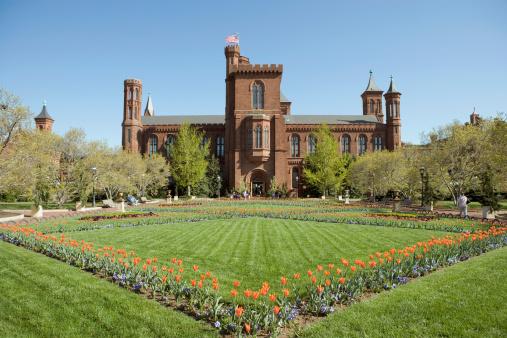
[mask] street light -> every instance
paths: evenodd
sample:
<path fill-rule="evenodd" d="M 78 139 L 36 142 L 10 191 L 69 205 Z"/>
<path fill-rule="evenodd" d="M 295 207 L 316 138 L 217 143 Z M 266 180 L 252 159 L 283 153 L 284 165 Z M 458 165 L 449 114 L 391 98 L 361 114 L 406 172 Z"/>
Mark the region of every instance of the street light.
<path fill-rule="evenodd" d="M 218 199 L 220 199 L 220 192 L 221 186 L 220 181 L 221 183 L 221 178 L 219 174 L 217 177 L 218 186 L 217 184 L 218 188 Z"/>
<path fill-rule="evenodd" d="M 96 205 L 95 190 L 95 184 L 97 176 L 97 169 L 96 167 L 92 167 L 91 170 L 93 175 L 92 186 L 93 202 L 93 207 L 97 206 Z"/>
<path fill-rule="evenodd" d="M 296 176 L 296 198 L 298 198 L 299 182 L 299 176 Z"/>
<path fill-rule="evenodd" d="M 425 167 L 422 167 L 418 170 L 420 170 L 421 180 L 421 207 L 424 207 L 424 179 L 425 171 L 426 171 Z"/>
<path fill-rule="evenodd" d="M 370 174 L 372 189 L 371 187 L 372 192 L 372 196 L 373 202 L 375 202 L 375 198 L 374 185 L 375 173 L 371 172 Z"/>

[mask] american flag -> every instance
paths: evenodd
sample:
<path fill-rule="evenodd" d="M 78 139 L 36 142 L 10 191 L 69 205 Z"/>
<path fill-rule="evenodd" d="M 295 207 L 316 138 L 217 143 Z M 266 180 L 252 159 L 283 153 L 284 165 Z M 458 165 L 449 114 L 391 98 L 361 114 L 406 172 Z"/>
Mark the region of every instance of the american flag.
<path fill-rule="evenodd" d="M 239 37 L 237 33 L 235 33 L 235 34 L 227 36 L 225 39 L 226 44 L 239 44 Z"/>

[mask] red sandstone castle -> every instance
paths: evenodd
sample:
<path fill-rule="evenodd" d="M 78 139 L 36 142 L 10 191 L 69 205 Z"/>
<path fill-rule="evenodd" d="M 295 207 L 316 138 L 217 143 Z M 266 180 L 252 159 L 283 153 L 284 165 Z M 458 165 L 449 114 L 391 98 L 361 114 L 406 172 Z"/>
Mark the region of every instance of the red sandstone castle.
<path fill-rule="evenodd" d="M 150 96 L 142 117 L 141 113 L 142 81 L 135 79 L 124 80 L 124 102 L 122 132 L 122 144 L 124 149 L 145 154 L 162 153 L 170 159 L 170 146 L 175 140 L 181 124 L 187 122 L 204 131 L 205 141 L 209 139 L 211 151 L 220 159 L 225 187 L 232 189 L 244 181 L 254 194 L 264 194 L 269 187 L 270 180 L 275 177 L 278 184 L 286 184 L 289 189 L 300 192 L 302 187 L 302 166 L 304 157 L 315 150 L 316 140 L 312 133 L 322 124 L 327 124 L 338 141 L 340 152 L 360 155 L 368 151 L 393 150 L 401 146 L 400 99 L 401 93 L 396 90 L 392 78 L 388 91 L 384 94 L 387 116 L 385 124 L 382 106 L 382 90 L 376 85 L 371 73 L 366 90 L 361 94 L 363 106 L 363 115 L 291 115 L 291 102 L 280 92 L 283 65 L 251 64 L 248 57 L 240 55 L 239 45 L 225 46 L 226 70 L 226 102 L 225 115 L 192 115 L 186 116 L 172 115 L 156 116 Z"/>

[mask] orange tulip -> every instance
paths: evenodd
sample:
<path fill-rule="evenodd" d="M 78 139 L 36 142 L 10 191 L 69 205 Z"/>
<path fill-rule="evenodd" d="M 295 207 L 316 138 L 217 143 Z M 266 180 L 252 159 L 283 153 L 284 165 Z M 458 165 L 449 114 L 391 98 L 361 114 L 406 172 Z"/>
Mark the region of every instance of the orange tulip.
<path fill-rule="evenodd" d="M 251 330 L 250 324 L 246 323 L 244 325 L 245 331 L 248 335 L 249 334 Z"/>
<path fill-rule="evenodd" d="M 269 299 L 271 300 L 269 301 L 275 302 L 276 300 L 276 294 L 270 294 Z"/>
<path fill-rule="evenodd" d="M 285 286 L 287 284 L 287 280 L 285 276 L 284 278 L 282 275 L 281 280 L 281 284 Z"/>
<path fill-rule="evenodd" d="M 244 291 L 244 295 L 247 299 L 248 298 L 252 295 L 252 291 L 248 289 Z"/>
<path fill-rule="evenodd" d="M 238 288 L 240 286 L 240 282 L 236 280 L 233 282 L 233 287 L 236 288 Z"/>
<path fill-rule="evenodd" d="M 287 289 L 283 289 L 283 293 L 285 297 L 288 297 L 289 295 L 289 290 Z"/>
<path fill-rule="evenodd" d="M 145 264 L 144 263 L 142 268 L 145 272 L 147 269 L 147 265 Z"/>
<path fill-rule="evenodd" d="M 194 288 L 196 285 L 196 280 L 191 280 L 191 284 Z"/>
<path fill-rule="evenodd" d="M 346 278 L 342 277 L 339 279 L 339 283 L 343 285 L 344 283 L 345 285 L 345 279 Z"/>
<path fill-rule="evenodd" d="M 278 315 L 278 314 L 280 311 L 280 307 L 275 305 L 273 309 L 274 314 L 277 315 Z"/>
<path fill-rule="evenodd" d="M 252 298 L 255 300 L 257 300 L 260 294 L 259 292 L 254 291 L 252 294 Z"/>
<path fill-rule="evenodd" d="M 300 279 L 300 274 L 299 273 L 295 273 L 293 276 L 293 278 L 297 280 L 298 279 Z"/>
<path fill-rule="evenodd" d="M 234 290 L 231 290 L 230 294 L 232 297 L 236 297 L 238 293 L 237 290 L 233 289 Z"/>
<path fill-rule="evenodd" d="M 166 283 L 167 279 L 167 275 L 164 275 L 162 278 L 162 283 Z"/>
<path fill-rule="evenodd" d="M 316 284 L 316 278 L 314 275 L 311 279 L 312 283 L 315 284 Z"/>
<path fill-rule="evenodd" d="M 198 269 L 198 265 L 193 265 L 193 270 L 196 272 Z"/>
<path fill-rule="evenodd" d="M 244 311 L 245 310 L 241 307 L 239 306 L 235 309 L 235 313 L 236 317 L 241 317 Z"/>
<path fill-rule="evenodd" d="M 324 291 L 324 287 L 323 287 L 319 285 L 317 288 L 317 293 L 320 294 Z"/>
<path fill-rule="evenodd" d="M 314 273 L 310 270 L 309 269 L 307 273 L 310 278 L 313 274 Z"/>
<path fill-rule="evenodd" d="M 331 284 L 331 280 L 327 279 L 325 282 L 326 286 L 330 286 Z"/>

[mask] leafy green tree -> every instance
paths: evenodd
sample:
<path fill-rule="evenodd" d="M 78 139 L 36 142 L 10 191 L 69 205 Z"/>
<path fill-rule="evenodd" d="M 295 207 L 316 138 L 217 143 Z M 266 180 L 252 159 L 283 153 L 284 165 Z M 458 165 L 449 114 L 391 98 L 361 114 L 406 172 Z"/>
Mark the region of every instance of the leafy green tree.
<path fill-rule="evenodd" d="M 205 175 L 208 164 L 206 158 L 209 152 L 209 142 L 202 143 L 204 134 L 188 124 L 183 124 L 180 129 L 176 140 L 171 150 L 172 154 L 171 161 L 171 173 L 176 183 L 180 187 L 186 187 L 188 196 L 191 196 L 191 188 L 200 182 Z"/>
<path fill-rule="evenodd" d="M 18 134 L 23 130 L 29 128 L 31 120 L 31 114 L 28 108 L 22 105 L 20 98 L 12 94 L 5 90 L 0 88 L 0 156 L 15 139 Z"/>
<path fill-rule="evenodd" d="M 346 175 L 346 171 L 347 160 L 346 156 L 341 156 L 338 152 L 338 145 L 336 141 L 333 137 L 329 128 L 326 124 L 318 128 L 316 135 L 317 142 L 315 152 L 308 155 L 305 159 L 304 177 L 306 181 L 309 185 L 314 186 L 319 189 L 324 197 L 331 190 L 340 190 L 343 181 Z"/>

